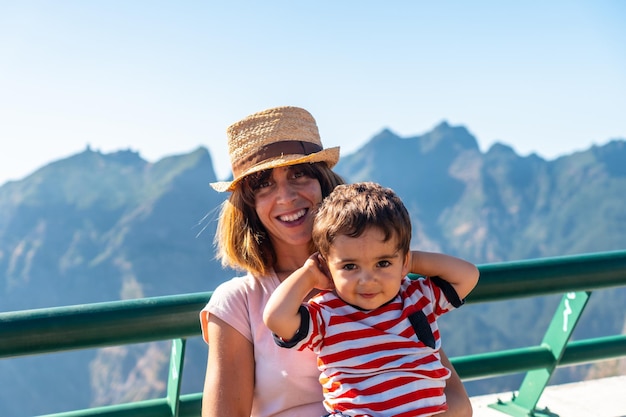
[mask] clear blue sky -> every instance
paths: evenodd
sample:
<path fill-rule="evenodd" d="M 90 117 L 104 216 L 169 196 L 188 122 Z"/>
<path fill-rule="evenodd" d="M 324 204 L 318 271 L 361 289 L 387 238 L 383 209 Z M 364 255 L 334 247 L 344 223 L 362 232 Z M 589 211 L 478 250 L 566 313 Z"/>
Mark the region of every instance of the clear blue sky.
<path fill-rule="evenodd" d="M 252 1 L 58 0 L 54 1 L 0 0 L 0 185 L 11 179 L 20 179 L 49 162 L 83 151 L 87 145 L 104 152 L 131 148 L 151 162 L 168 155 L 186 153 L 202 145 L 210 149 L 219 178 L 230 173 L 225 132 L 227 125 L 257 110 L 280 105 L 297 105 L 309 109 L 317 119 L 325 146 L 342 146 L 343 155 L 354 151 L 385 127 L 404 137 L 425 133 L 443 120 L 469 128 L 485 152 L 496 140 L 510 145 L 522 156 L 534 152 L 547 159 L 626 137 L 626 1 L 398 1 Z"/>

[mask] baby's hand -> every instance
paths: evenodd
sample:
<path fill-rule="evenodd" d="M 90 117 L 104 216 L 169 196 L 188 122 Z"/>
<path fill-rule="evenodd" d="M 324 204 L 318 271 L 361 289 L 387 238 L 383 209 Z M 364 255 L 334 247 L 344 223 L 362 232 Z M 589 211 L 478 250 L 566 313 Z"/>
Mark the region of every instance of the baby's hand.
<path fill-rule="evenodd" d="M 310 270 L 315 274 L 316 281 L 315 288 L 319 289 L 326 290 L 334 289 L 334 284 L 325 260 L 318 251 L 309 257 L 310 262 L 309 263 L 310 267 L 311 266 Z"/>

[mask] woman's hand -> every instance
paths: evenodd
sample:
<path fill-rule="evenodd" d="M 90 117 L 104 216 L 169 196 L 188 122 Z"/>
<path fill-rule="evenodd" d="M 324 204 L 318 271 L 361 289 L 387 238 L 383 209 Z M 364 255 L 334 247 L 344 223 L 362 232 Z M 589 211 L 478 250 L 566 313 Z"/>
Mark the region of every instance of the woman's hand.
<path fill-rule="evenodd" d="M 451 376 L 446 382 L 445 392 L 448 408 L 447 412 L 437 415 L 443 417 L 472 417 L 473 413 L 471 402 L 459 376 L 442 348 L 440 351 L 441 361 L 443 365 L 451 371 Z"/>

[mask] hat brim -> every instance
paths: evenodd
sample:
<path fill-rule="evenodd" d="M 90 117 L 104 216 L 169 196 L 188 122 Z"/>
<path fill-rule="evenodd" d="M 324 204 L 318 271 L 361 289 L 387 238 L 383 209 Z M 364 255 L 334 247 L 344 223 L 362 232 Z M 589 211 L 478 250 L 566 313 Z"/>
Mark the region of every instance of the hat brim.
<path fill-rule="evenodd" d="M 210 183 L 212 188 L 219 192 L 234 191 L 240 181 L 248 175 L 265 170 L 275 168 L 305 163 L 327 162 L 326 163 L 330 169 L 339 161 L 339 147 L 333 147 L 309 155 L 295 154 L 283 155 L 270 159 L 250 168 L 232 181 L 225 181 Z"/>

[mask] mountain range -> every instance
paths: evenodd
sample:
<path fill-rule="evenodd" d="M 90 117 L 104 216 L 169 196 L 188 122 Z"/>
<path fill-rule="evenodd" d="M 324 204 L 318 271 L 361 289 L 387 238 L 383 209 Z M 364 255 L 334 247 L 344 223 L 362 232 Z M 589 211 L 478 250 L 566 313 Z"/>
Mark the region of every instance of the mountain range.
<path fill-rule="evenodd" d="M 240 272 L 224 269 L 215 258 L 213 242 L 220 205 L 226 196 L 214 191 L 208 184 L 216 179 L 210 153 L 203 148 L 150 163 L 128 150 L 105 154 L 88 148 L 68 158 L 52 162 L 22 180 L 9 182 L 0 187 L 0 312 L 125 299 L 208 291 Z M 467 128 L 443 122 L 426 134 L 403 138 L 385 128 L 354 153 L 343 156 L 335 169 L 347 182 L 375 181 L 394 189 L 405 202 L 413 222 L 413 248 L 461 256 L 477 264 L 625 249 L 626 237 L 626 140 L 618 139 L 549 161 L 535 155 L 521 157 L 510 147 L 499 142 L 483 153 Z M 163 395 L 170 346 L 164 342 L 0 360 L 0 402 L 7 415 L 20 417 L 89 407 Z M 449 357 L 538 344 L 561 297 L 551 296 L 483 304 L 470 304 L 442 319 L 443 342 Z M 595 291 L 574 336 L 589 337 L 625 332 L 626 321 L 623 306 L 624 290 Z M 198 338 L 189 341 L 182 392 L 201 392 L 207 353 L 207 347 Z M 517 388 L 520 378 L 513 377 L 471 382 L 465 383 L 471 395 Z M 557 371 L 553 382 L 578 380 L 608 372 L 606 367 L 582 366 Z"/>

